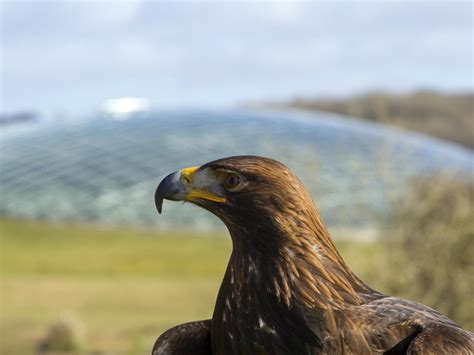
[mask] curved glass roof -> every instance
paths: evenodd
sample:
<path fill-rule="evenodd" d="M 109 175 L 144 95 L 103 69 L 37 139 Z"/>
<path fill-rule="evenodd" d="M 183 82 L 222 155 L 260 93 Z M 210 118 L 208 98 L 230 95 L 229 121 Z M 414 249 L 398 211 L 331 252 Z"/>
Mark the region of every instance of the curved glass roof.
<path fill-rule="evenodd" d="M 82 221 L 118 224 L 153 225 L 164 228 L 179 226 L 206 227 L 222 225 L 215 218 L 205 211 L 189 205 L 184 208 L 177 203 L 165 202 L 164 213 L 158 217 L 153 202 L 154 192 L 159 181 L 168 173 L 187 166 L 193 166 L 230 155 L 254 154 L 275 158 L 293 169 L 310 190 L 326 221 L 332 225 L 370 224 L 386 211 L 389 201 L 399 194 L 401 186 L 411 177 L 431 173 L 436 170 L 452 170 L 472 174 L 474 156 L 472 152 L 438 140 L 332 115 L 295 112 L 278 113 L 235 110 L 219 111 L 183 110 L 142 114 L 125 121 L 108 120 L 102 117 L 89 117 L 80 122 L 42 125 L 22 132 L 8 131 L 2 133 L 1 190 L 0 213 L 18 217 Z"/>

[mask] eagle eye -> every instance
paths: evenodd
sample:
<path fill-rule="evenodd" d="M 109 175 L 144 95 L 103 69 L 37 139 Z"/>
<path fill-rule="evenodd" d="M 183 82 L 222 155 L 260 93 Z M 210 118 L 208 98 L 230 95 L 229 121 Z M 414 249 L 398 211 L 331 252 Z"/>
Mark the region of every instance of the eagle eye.
<path fill-rule="evenodd" d="M 242 181 L 242 179 L 239 174 L 233 173 L 229 173 L 225 176 L 224 181 L 224 186 L 227 190 L 232 191 L 234 191 L 238 188 Z"/>

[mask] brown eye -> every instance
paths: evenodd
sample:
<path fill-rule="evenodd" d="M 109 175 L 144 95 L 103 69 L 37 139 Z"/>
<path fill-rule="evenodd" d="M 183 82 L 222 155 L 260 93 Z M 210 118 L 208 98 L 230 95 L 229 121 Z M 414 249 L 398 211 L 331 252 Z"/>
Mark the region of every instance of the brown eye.
<path fill-rule="evenodd" d="M 225 177 L 224 184 L 225 188 L 229 190 L 233 190 L 236 188 L 237 188 L 241 181 L 241 177 L 239 175 L 235 174 L 229 174 Z"/>

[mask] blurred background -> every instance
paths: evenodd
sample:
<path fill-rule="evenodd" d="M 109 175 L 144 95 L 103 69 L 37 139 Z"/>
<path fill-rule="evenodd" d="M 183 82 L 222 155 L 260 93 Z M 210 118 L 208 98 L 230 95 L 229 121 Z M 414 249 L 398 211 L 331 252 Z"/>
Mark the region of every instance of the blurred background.
<path fill-rule="evenodd" d="M 272 157 L 290 166 L 308 187 L 343 257 L 360 277 L 379 291 L 411 298 L 437 308 L 463 326 L 474 331 L 474 223 L 472 207 L 474 195 L 473 50 L 473 4 L 469 1 L 300 2 L 32 1 L 1 1 L 0 204 L 1 265 L 0 354 L 58 353 L 148 354 L 157 336 L 172 325 L 210 316 L 232 245 L 221 222 L 197 207 L 166 202 L 162 216 L 156 213 L 152 196 L 161 178 L 173 171 L 230 155 L 251 154 Z"/>

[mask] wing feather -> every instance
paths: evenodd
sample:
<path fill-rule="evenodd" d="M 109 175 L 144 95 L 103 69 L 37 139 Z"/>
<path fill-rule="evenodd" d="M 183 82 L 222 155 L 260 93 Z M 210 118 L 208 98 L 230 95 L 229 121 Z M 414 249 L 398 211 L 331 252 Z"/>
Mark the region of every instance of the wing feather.
<path fill-rule="evenodd" d="M 182 324 L 169 329 L 158 338 L 152 350 L 152 355 L 185 355 L 189 354 L 202 355 L 208 355 L 212 354 L 211 337 L 211 319 L 207 320 L 197 321 Z"/>

